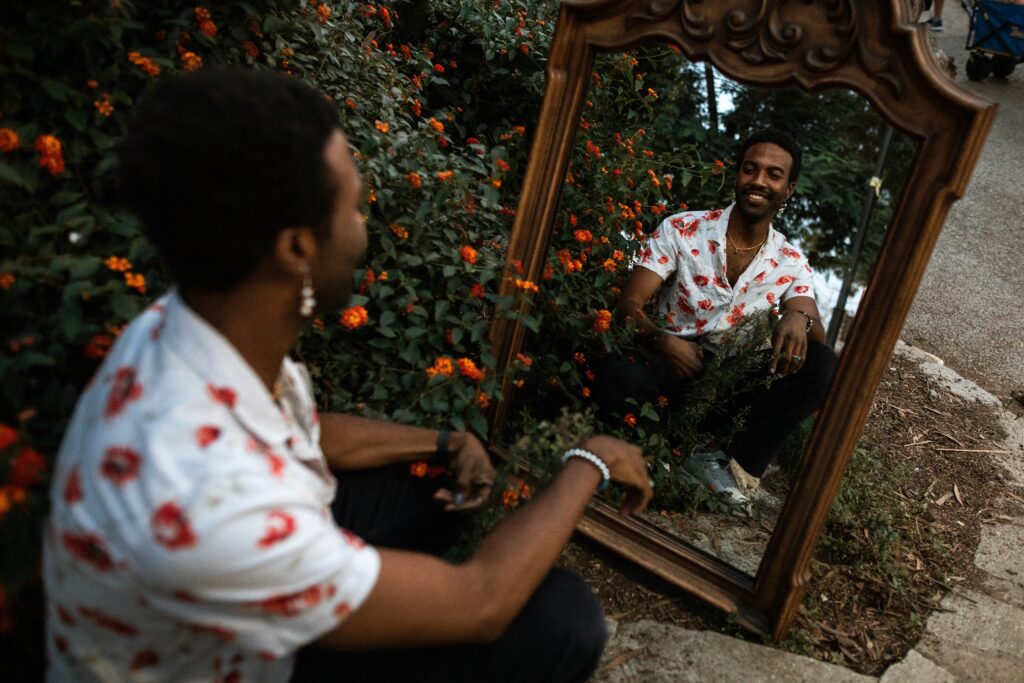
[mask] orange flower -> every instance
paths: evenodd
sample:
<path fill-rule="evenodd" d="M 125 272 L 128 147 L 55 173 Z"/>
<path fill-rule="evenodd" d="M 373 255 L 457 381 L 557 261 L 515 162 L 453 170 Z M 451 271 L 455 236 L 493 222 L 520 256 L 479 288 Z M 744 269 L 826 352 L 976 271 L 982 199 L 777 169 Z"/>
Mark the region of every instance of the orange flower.
<path fill-rule="evenodd" d="M 582 229 L 574 231 L 573 235 L 576 240 L 581 243 L 587 243 L 591 242 L 593 238 L 592 233 L 588 230 Z"/>
<path fill-rule="evenodd" d="M 13 285 L 16 280 L 15 276 L 9 272 L 0 273 L 0 289 L 5 290 L 9 290 Z"/>
<path fill-rule="evenodd" d="M 94 106 L 101 115 L 108 117 L 113 113 L 114 107 L 110 100 L 110 93 L 103 93 L 100 98 L 101 99 L 94 100 Z"/>
<path fill-rule="evenodd" d="M 415 477 L 421 478 L 426 476 L 428 469 L 428 464 L 424 461 L 418 461 L 410 464 L 410 474 Z"/>
<path fill-rule="evenodd" d="M 440 132 L 444 132 L 444 124 L 432 116 L 428 121 L 428 123 L 435 131 Z"/>
<path fill-rule="evenodd" d="M 340 319 L 340 324 L 348 330 L 354 330 L 364 325 L 368 322 L 368 315 L 366 309 L 362 306 L 356 305 L 345 309 L 342 313 Z"/>
<path fill-rule="evenodd" d="M 603 269 L 609 272 L 615 272 L 617 268 L 617 263 L 614 259 L 610 258 L 604 261 L 602 265 Z"/>
<path fill-rule="evenodd" d="M 125 258 L 115 256 L 111 256 L 104 260 L 104 264 L 111 270 L 118 272 L 124 272 L 128 271 L 133 267 L 131 262 Z"/>
<path fill-rule="evenodd" d="M 591 391 L 589 387 L 584 386 L 582 389 L 582 394 L 583 398 L 589 398 L 591 394 Z"/>
<path fill-rule="evenodd" d="M 540 288 L 534 283 L 532 281 L 520 278 L 516 278 L 514 281 L 514 286 L 518 289 L 524 291 L 538 293 Z"/>
<path fill-rule="evenodd" d="M 490 400 L 487 395 L 487 394 L 481 391 L 477 393 L 476 398 L 476 403 L 480 408 L 485 409 L 489 406 Z"/>
<path fill-rule="evenodd" d="M 532 495 L 532 490 L 530 486 L 524 482 L 520 486 L 519 491 L 520 495 L 524 500 L 529 499 Z"/>
<path fill-rule="evenodd" d="M 8 477 L 11 484 L 16 487 L 26 489 L 40 481 L 47 464 L 43 455 L 34 449 L 26 447 L 20 450 L 16 456 L 11 458 Z"/>
<path fill-rule="evenodd" d="M 530 50 L 529 46 L 525 43 L 521 43 L 519 47 L 519 51 L 524 55 L 529 54 L 529 50 Z"/>
<path fill-rule="evenodd" d="M 18 439 L 18 432 L 13 428 L 5 424 L 0 424 L 0 450 L 3 450 L 16 443 Z"/>
<path fill-rule="evenodd" d="M 435 73 L 439 74 L 443 74 L 445 70 L 444 66 L 442 64 L 438 63 L 433 65 L 433 69 Z"/>
<path fill-rule="evenodd" d="M 491 180 L 491 184 L 494 188 L 499 189 L 502 187 L 502 180 L 499 178 L 495 178 Z"/>
<path fill-rule="evenodd" d="M 496 159 L 495 164 L 500 170 L 504 172 L 508 172 L 511 168 L 509 164 L 505 160 L 501 159 Z"/>
<path fill-rule="evenodd" d="M 317 7 L 318 20 L 321 25 L 325 25 L 331 15 L 331 9 L 324 4 L 322 4 Z"/>
<path fill-rule="evenodd" d="M 469 379 L 476 381 L 483 379 L 483 373 L 470 358 L 460 358 L 456 361 L 461 374 Z"/>
<path fill-rule="evenodd" d="M 651 169 L 647 169 L 647 173 L 651 183 L 656 187 L 660 187 L 660 182 L 656 173 Z"/>
<path fill-rule="evenodd" d="M 20 140 L 17 134 L 13 129 L 7 128 L 0 128 L 0 152 L 8 153 L 20 147 Z"/>
<path fill-rule="evenodd" d="M 397 224 L 392 224 L 390 227 L 391 232 L 397 237 L 402 240 L 408 239 L 409 235 L 408 230 Z"/>
<path fill-rule="evenodd" d="M 242 43 L 243 50 L 248 57 L 253 58 L 257 57 L 259 54 L 259 49 L 257 45 L 252 41 L 247 40 Z"/>
<path fill-rule="evenodd" d="M 659 406 L 663 408 L 668 406 L 669 401 L 667 397 L 662 395 L 659 395 L 656 400 Z"/>
<path fill-rule="evenodd" d="M 473 264 L 477 263 L 478 253 L 471 245 L 465 245 L 460 248 L 460 256 L 466 263 Z"/>
<path fill-rule="evenodd" d="M 160 68 L 153 59 L 144 56 L 140 53 L 136 51 L 128 52 L 128 58 L 131 63 L 137 66 L 151 77 L 155 77 L 159 76 L 161 72 Z"/>
<path fill-rule="evenodd" d="M 581 352 L 576 352 L 573 357 L 575 362 L 582 365 L 586 363 L 586 359 L 585 355 Z"/>
<path fill-rule="evenodd" d="M 442 356 L 435 359 L 434 365 L 426 370 L 427 376 L 431 378 L 439 374 L 448 377 L 454 374 L 455 368 L 451 358 L 446 356 Z"/>
<path fill-rule="evenodd" d="M 181 53 L 181 65 L 186 72 L 191 72 L 198 71 L 203 68 L 203 58 L 194 52 L 187 50 Z"/>
<path fill-rule="evenodd" d="M 376 119 L 375 124 L 375 128 L 380 132 L 385 134 L 389 132 L 389 124 Z"/>
<path fill-rule="evenodd" d="M 415 172 L 409 172 L 406 177 L 409 184 L 414 188 L 420 188 L 422 185 L 422 178 L 419 173 Z"/>
<path fill-rule="evenodd" d="M 612 257 L 615 261 L 619 262 L 623 261 L 625 257 L 624 253 L 620 250 L 615 250 L 612 255 Z"/>
<path fill-rule="evenodd" d="M 25 500 L 26 494 L 24 490 L 13 486 L 4 486 L 0 488 L 0 520 L 2 520 L 14 505 L 19 504 Z M 5 625 L 2 619 L 6 617 L 6 614 L 0 614 L 0 627 Z"/>
<path fill-rule="evenodd" d="M 356 101 L 353 98 L 349 97 L 345 99 L 345 106 L 351 110 L 355 110 L 358 106 Z"/>
<path fill-rule="evenodd" d="M 506 507 L 510 507 L 514 505 L 518 502 L 519 495 L 518 492 L 512 489 L 506 489 L 502 495 L 502 504 Z"/>
<path fill-rule="evenodd" d="M 94 79 L 91 79 L 87 80 L 87 86 L 91 89 L 95 89 L 99 87 L 98 81 Z"/>
<path fill-rule="evenodd" d="M 47 134 L 38 135 L 34 143 L 34 149 L 40 153 L 39 163 L 40 167 L 46 168 L 52 176 L 63 172 L 65 168 L 65 163 L 62 154 L 62 146 L 59 140 L 55 136 Z"/>
<path fill-rule="evenodd" d="M 136 273 L 126 272 L 124 274 L 125 283 L 129 287 L 135 289 L 140 293 L 145 294 L 146 290 L 146 281 L 144 275 Z"/>
<path fill-rule="evenodd" d="M 440 171 L 436 173 L 437 180 L 444 182 L 450 181 L 454 176 L 454 172 L 449 170 L 445 171 Z"/>
<path fill-rule="evenodd" d="M 517 126 L 513 126 L 512 129 L 513 132 L 519 135 L 525 135 L 525 126 L 519 125 Z"/>
<path fill-rule="evenodd" d="M 610 328 L 612 319 L 612 313 L 606 309 L 600 309 L 595 312 L 595 319 L 593 323 L 593 329 L 598 333 L 604 333 Z"/>
<path fill-rule="evenodd" d="M 635 428 L 637 423 L 637 419 L 635 415 L 630 412 L 625 415 L 623 419 L 624 423 L 631 428 Z"/>
<path fill-rule="evenodd" d="M 470 298 L 484 298 L 486 292 L 483 286 L 479 283 L 475 283 L 471 286 L 470 293 Z"/>

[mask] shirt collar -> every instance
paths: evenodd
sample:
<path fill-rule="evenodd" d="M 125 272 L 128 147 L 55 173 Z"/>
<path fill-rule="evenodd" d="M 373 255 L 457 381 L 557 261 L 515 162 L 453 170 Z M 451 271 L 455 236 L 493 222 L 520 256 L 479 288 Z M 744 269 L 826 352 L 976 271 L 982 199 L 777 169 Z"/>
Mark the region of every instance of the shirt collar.
<path fill-rule="evenodd" d="M 787 239 L 770 224 L 768 236 L 764 245 L 755 258 L 772 259 L 778 260 L 781 248 Z M 727 247 L 727 231 L 730 215 L 735 206 L 735 201 L 723 210 L 717 221 L 713 231 L 719 247 Z"/>
<path fill-rule="evenodd" d="M 206 384 L 206 389 L 215 400 L 225 405 L 251 433 L 266 444 L 277 444 L 287 441 L 291 431 L 288 422 L 262 381 L 233 345 L 222 334 L 190 308 L 181 298 L 176 288 L 161 299 L 160 304 L 163 308 L 163 321 L 158 341 L 167 347 L 184 363 L 191 367 Z"/>

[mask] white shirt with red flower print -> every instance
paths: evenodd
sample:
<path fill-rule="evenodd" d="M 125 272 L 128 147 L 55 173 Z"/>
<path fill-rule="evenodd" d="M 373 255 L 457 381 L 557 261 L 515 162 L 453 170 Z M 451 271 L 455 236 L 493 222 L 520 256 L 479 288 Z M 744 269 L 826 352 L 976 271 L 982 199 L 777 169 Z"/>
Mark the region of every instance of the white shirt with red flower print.
<path fill-rule="evenodd" d="M 696 339 L 713 349 L 720 345 L 727 334 L 749 316 L 769 310 L 778 304 L 796 296 L 813 297 L 813 272 L 805 258 L 781 233 L 770 227 L 767 239 L 734 286 L 729 284 L 726 272 L 727 226 L 734 204 L 722 210 L 684 212 L 666 218 L 648 238 L 646 244 L 638 252 L 635 264 L 650 270 L 666 281 L 658 297 L 657 310 L 666 317 L 668 333 L 689 339 Z"/>
<path fill-rule="evenodd" d="M 280 370 L 278 403 L 231 344 L 171 292 L 132 322 L 123 332 L 79 402 L 59 453 L 52 488 L 53 507 L 44 538 L 44 578 L 47 595 L 48 681 L 285 681 L 290 677 L 294 651 L 332 629 L 363 602 L 375 584 L 381 566 L 377 551 L 334 524 L 329 507 L 337 487 L 319 446 L 319 427 L 311 387 L 304 367 L 286 359 Z"/>

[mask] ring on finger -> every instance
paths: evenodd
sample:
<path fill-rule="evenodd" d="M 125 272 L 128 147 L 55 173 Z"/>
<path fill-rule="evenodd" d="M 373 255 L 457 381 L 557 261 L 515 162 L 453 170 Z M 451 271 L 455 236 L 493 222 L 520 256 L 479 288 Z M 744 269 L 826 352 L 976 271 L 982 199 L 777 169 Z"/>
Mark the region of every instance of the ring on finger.
<path fill-rule="evenodd" d="M 791 354 L 791 359 L 798 362 L 802 360 L 802 356 L 794 354 L 792 356 Z"/>

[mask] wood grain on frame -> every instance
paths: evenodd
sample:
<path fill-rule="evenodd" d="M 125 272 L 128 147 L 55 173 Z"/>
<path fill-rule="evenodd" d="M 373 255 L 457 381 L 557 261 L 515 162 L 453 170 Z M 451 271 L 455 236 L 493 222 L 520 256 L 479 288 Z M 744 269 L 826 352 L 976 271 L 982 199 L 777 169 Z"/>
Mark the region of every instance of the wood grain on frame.
<path fill-rule="evenodd" d="M 957 87 L 933 60 L 925 29 L 913 24 L 905 0 L 563 0 L 547 66 L 547 87 L 508 248 L 507 263 L 522 261 L 523 277 L 539 282 L 551 238 L 568 162 L 596 53 L 621 51 L 652 43 L 674 43 L 693 61 L 710 61 L 724 76 L 758 87 L 798 87 L 811 92 L 829 88 L 849 88 L 861 94 L 895 127 L 919 142 L 916 158 L 888 230 L 840 362 L 757 573 L 753 579 L 730 565 L 640 520 L 623 518 L 608 505 L 595 500 L 578 530 L 718 608 L 734 614 L 738 624 L 763 636 L 781 640 L 791 626 L 808 581 L 811 557 L 939 233 L 952 202 L 964 192 L 995 113 L 995 105 Z M 525 330 L 513 321 L 497 319 L 490 330 L 499 373 L 511 363 L 523 345 Z M 490 435 L 500 439 L 509 401 L 496 402 L 490 415 Z M 506 278 L 499 293 L 511 296 L 514 285 Z M 513 387 L 504 385 L 501 394 L 508 398 Z"/>

